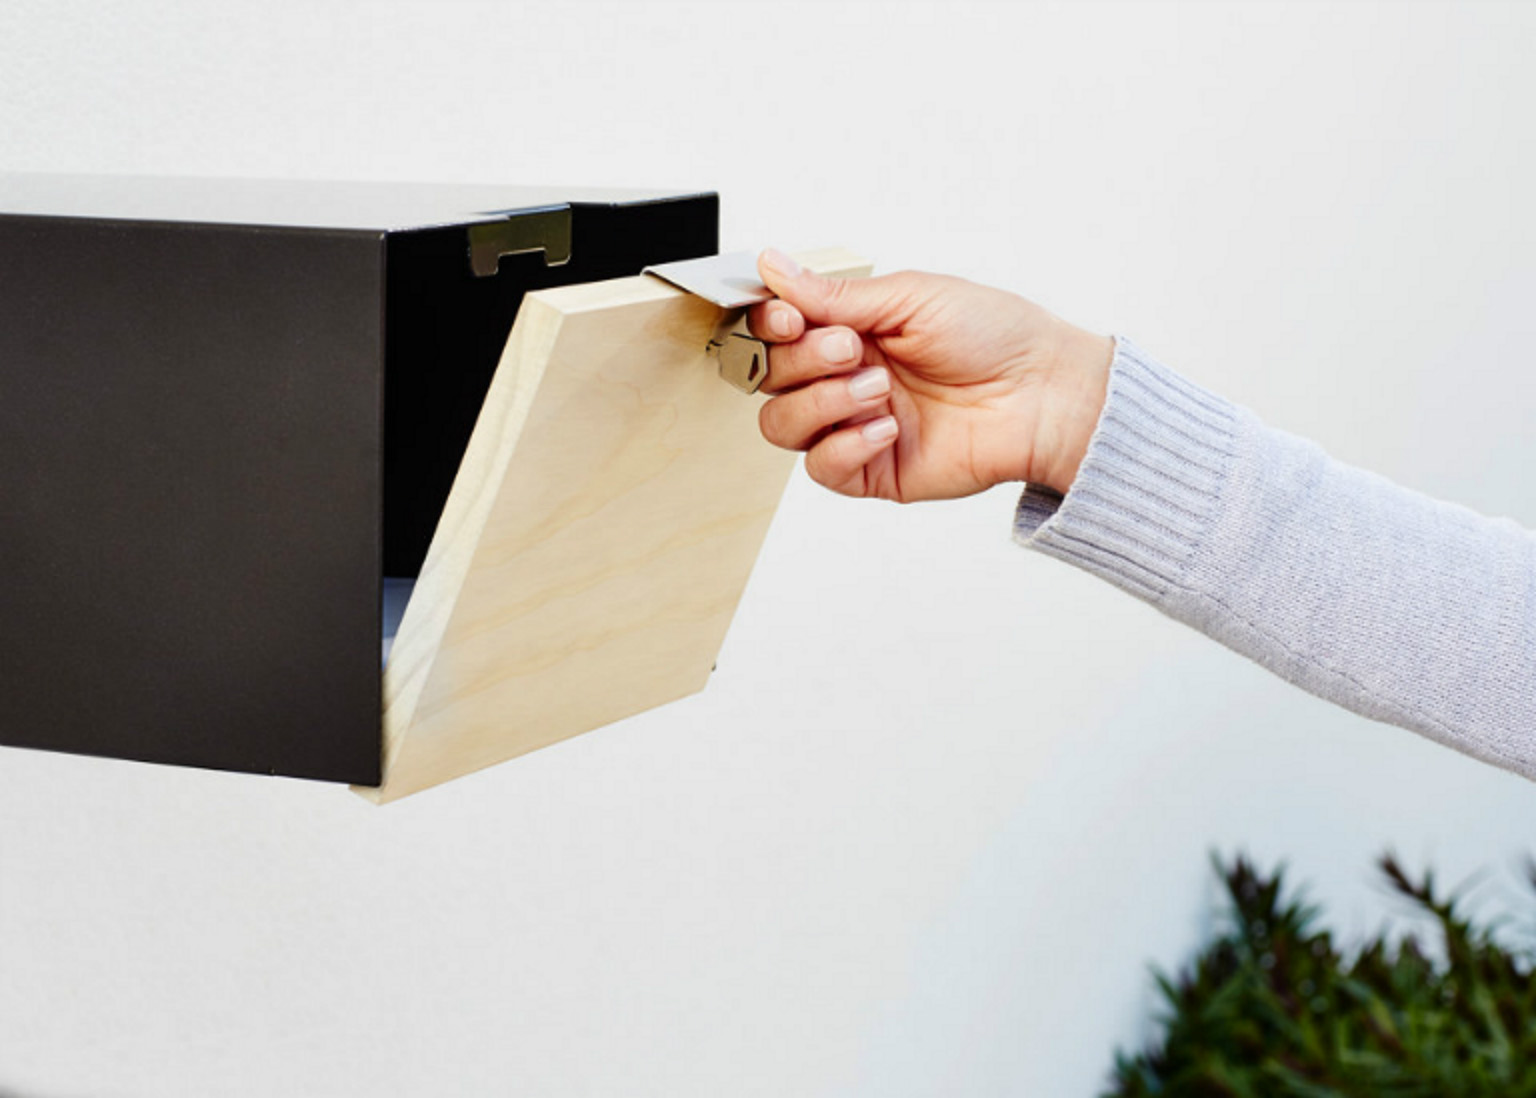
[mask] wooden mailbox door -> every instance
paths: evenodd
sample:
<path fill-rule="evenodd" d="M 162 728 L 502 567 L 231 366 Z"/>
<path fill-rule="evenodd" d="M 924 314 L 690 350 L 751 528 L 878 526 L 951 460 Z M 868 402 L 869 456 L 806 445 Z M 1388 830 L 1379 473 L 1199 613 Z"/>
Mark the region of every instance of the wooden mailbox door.
<path fill-rule="evenodd" d="M 759 402 L 722 382 L 705 348 L 721 317 L 717 306 L 644 275 L 530 293 L 524 300 L 392 648 L 384 677 L 384 783 L 360 792 L 383 803 L 700 690 L 707 679 L 796 457 L 764 442 L 756 424 Z M 826 250 L 799 257 L 811 269 L 842 276 L 866 275 L 867 264 L 841 250 Z"/>

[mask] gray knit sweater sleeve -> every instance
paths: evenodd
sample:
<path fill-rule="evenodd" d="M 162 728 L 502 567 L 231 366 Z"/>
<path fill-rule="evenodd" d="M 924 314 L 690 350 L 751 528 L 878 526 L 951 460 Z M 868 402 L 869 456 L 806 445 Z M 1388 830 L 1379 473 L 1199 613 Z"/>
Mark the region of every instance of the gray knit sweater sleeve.
<path fill-rule="evenodd" d="M 1313 693 L 1374 719 L 1403 726 L 1473 756 L 1536 780 L 1536 537 L 1515 523 L 1428 498 L 1330 458 L 1314 444 L 1265 426 L 1250 412 L 1201 389 L 1120 339 L 1110 377 L 1108 400 L 1080 471 L 1067 497 L 1030 485 L 1019 502 L 1014 529 L 1020 543 L 1099 575 Z"/>

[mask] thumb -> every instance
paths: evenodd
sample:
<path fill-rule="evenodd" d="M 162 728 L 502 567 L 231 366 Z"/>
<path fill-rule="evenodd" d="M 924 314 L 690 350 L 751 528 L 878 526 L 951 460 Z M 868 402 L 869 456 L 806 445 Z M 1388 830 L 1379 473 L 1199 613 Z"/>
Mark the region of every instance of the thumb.
<path fill-rule="evenodd" d="M 805 269 L 791 257 L 775 249 L 767 249 L 759 257 L 758 270 L 766 286 L 779 298 L 794 307 L 811 323 L 818 326 L 845 325 L 863 333 L 888 328 L 901 319 L 899 314 L 904 308 L 903 297 L 890 282 L 891 277 L 843 279 L 824 276 Z"/>

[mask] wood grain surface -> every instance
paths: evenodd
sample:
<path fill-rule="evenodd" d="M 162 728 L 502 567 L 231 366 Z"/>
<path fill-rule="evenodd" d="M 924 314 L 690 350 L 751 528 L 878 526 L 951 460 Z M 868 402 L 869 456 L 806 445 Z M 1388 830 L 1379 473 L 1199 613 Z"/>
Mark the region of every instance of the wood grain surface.
<path fill-rule="evenodd" d="M 531 293 L 519 314 L 384 671 L 384 785 L 357 791 L 379 802 L 393 800 L 697 691 L 705 684 L 796 457 L 764 442 L 755 423 L 762 398 L 745 396 L 722 381 L 705 349 L 721 310 L 653 277 L 639 276 Z M 809 269 L 846 276 L 868 274 L 867 263 L 840 249 L 799 255 Z"/>

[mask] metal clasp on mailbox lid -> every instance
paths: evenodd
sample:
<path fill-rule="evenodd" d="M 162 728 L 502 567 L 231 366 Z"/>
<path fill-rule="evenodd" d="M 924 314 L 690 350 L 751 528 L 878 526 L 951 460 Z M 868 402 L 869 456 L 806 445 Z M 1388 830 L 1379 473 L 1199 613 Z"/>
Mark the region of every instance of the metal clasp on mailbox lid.
<path fill-rule="evenodd" d="M 647 267 L 643 271 L 709 301 L 725 310 L 705 350 L 718 360 L 720 377 L 746 394 L 755 393 L 766 378 L 768 370 L 767 346 L 741 329 L 747 306 L 770 300 L 774 296 L 757 276 L 755 252 L 736 252 L 715 256 Z"/>

